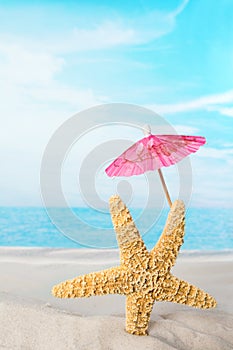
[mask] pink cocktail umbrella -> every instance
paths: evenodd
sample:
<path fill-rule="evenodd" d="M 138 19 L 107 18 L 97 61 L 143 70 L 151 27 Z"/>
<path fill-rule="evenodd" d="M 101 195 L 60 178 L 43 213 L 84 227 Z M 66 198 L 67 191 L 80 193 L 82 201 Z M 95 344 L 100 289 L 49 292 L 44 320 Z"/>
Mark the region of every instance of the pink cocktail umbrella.
<path fill-rule="evenodd" d="M 177 163 L 185 157 L 192 153 L 195 153 L 201 145 L 204 145 L 206 141 L 204 137 L 200 136 L 169 135 L 152 135 L 151 132 L 148 136 L 138 141 L 125 151 L 108 166 L 105 170 L 108 176 L 112 177 L 117 176 L 122 176 L 127 177 L 135 175 L 139 175 L 151 170 L 158 170 L 164 191 L 170 207 L 172 204 L 170 197 L 161 169 L 163 166 L 167 167 Z"/>

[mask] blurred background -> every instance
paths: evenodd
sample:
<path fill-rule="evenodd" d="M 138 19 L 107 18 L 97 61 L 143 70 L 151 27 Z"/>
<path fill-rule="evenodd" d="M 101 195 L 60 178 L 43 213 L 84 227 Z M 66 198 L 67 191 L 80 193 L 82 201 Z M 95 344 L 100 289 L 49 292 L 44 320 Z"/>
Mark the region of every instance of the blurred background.
<path fill-rule="evenodd" d="M 229 0 L 219 2 L 195 0 L 174 1 L 119 1 L 115 2 L 90 0 L 82 1 L 60 1 L 56 0 L 28 1 L 1 1 L 0 6 L 0 114 L 1 121 L 0 138 L 1 176 L 0 183 L 1 228 L 0 245 L 27 245 L 31 238 L 21 240 L 26 232 L 35 239 L 35 231 L 41 235 L 53 229 L 44 211 L 36 218 L 35 213 L 27 215 L 23 208 L 37 207 L 39 211 L 43 205 L 40 192 L 40 170 L 43 153 L 54 132 L 73 115 L 87 108 L 106 103 L 130 103 L 148 108 L 162 116 L 179 134 L 201 135 L 206 137 L 208 143 L 191 158 L 193 173 L 193 186 L 190 207 L 200 211 L 189 215 L 194 218 L 206 212 L 200 224 L 212 223 L 211 229 L 206 227 L 204 232 L 209 234 L 215 229 L 216 245 L 226 236 L 226 241 L 221 249 L 232 248 L 232 223 L 231 214 L 233 191 L 232 177 L 233 155 L 232 123 L 233 113 L 233 44 L 232 40 L 233 24 L 232 19 L 233 3 Z M 71 204 L 76 207 L 85 206 L 69 176 L 64 175 L 64 187 L 74 200 Z M 100 179 L 97 193 L 104 193 L 104 199 L 109 196 L 105 182 Z M 175 186 L 175 169 L 166 173 L 169 187 Z M 70 157 L 64 168 L 67 175 L 74 166 L 75 157 Z M 47 245 L 39 241 L 35 242 L 32 237 L 31 245 Z M 52 246 L 60 239 L 56 236 L 48 245 Z M 101 136 L 97 134 L 91 137 L 98 143 Z M 136 186 L 138 191 L 144 191 L 144 186 Z M 139 135 L 132 135 L 132 141 L 136 141 Z M 200 249 L 200 244 L 191 248 Z M 39 227 L 34 228 L 35 221 Z M 64 242 L 59 246 L 67 246 Z"/>

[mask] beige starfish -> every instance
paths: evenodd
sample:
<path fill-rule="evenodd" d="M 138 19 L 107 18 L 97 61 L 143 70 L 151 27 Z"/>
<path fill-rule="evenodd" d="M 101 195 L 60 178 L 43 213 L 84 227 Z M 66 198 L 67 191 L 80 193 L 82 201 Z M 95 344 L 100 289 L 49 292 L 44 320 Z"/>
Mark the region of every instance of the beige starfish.
<path fill-rule="evenodd" d="M 68 280 L 58 285 L 54 286 L 52 292 L 54 296 L 62 298 L 89 297 L 94 295 L 115 294 L 122 294 L 126 295 L 126 331 L 132 334 L 141 335 L 146 335 L 151 312 L 155 301 L 167 301 L 179 303 L 199 308 L 209 308 L 217 306 L 214 298 L 200 289 L 174 276 L 170 273 L 170 269 L 174 264 L 178 254 L 179 249 L 183 242 L 184 230 L 185 207 L 182 201 L 177 200 L 173 203 L 163 232 L 158 242 L 151 252 L 148 252 L 144 243 L 133 221 L 128 209 L 118 196 L 112 196 L 110 199 L 110 210 L 120 250 L 120 265 L 116 267 L 111 268 L 98 272 L 91 273 Z"/>

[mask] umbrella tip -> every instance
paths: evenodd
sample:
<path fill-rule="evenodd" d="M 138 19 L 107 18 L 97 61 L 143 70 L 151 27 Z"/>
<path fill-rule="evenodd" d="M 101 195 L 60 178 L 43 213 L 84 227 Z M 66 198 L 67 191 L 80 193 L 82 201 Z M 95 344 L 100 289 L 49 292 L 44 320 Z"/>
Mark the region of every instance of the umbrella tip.
<path fill-rule="evenodd" d="M 151 129 L 150 125 L 146 124 L 142 126 L 142 130 L 145 136 L 147 136 L 151 134 Z"/>

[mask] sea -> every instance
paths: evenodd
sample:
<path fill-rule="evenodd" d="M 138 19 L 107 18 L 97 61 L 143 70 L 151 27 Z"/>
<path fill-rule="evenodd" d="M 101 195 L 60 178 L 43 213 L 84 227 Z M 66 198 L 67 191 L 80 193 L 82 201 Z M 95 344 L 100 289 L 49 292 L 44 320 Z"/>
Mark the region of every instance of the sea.
<path fill-rule="evenodd" d="M 46 209 L 41 207 L 0 207 L 0 246 L 13 247 L 39 247 L 62 248 L 74 248 L 78 249 L 89 248 L 103 249 L 108 248 L 117 248 L 117 243 L 110 216 L 107 212 L 98 212 L 90 208 L 72 208 L 72 213 L 78 218 L 75 222 L 69 223 L 69 219 L 66 213 L 66 209 L 60 208 L 54 208 L 54 212 L 63 224 L 60 226 L 56 221 L 56 225 Z M 184 243 L 181 249 L 187 251 L 220 251 L 233 249 L 233 219 L 232 210 L 227 208 L 188 208 L 186 215 L 186 225 Z M 131 211 L 139 230 L 148 249 L 151 249 L 156 243 L 162 231 L 165 224 L 168 211 L 157 212 L 154 210 L 150 210 L 146 213 L 137 208 Z"/>

